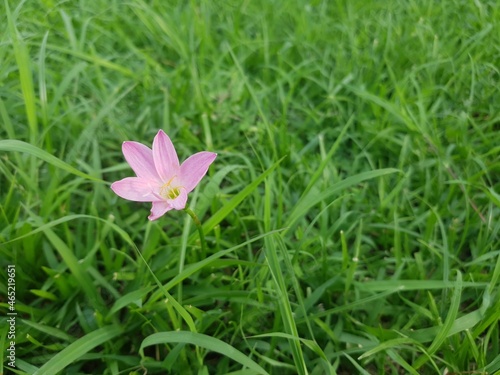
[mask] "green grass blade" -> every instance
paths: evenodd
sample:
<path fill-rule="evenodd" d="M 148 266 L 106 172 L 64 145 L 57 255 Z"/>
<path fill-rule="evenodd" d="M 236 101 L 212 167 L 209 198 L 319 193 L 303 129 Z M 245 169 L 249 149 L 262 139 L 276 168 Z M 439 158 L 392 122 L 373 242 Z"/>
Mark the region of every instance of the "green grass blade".
<path fill-rule="evenodd" d="M 154 287 L 146 287 L 139 289 L 135 290 L 117 299 L 110 310 L 108 314 L 108 318 L 115 313 L 125 307 L 133 303 L 135 304 L 137 301 L 141 301 Z"/>
<path fill-rule="evenodd" d="M 103 67 L 107 69 L 116 71 L 126 76 L 134 77 L 135 73 L 132 70 L 123 66 L 96 55 L 73 50 L 59 45 L 47 44 L 46 48 L 50 51 L 54 51 L 81 59 L 97 66 Z"/>
<path fill-rule="evenodd" d="M 353 365 L 357 370 L 359 374 L 366 375 L 370 375 L 370 373 L 365 370 L 359 363 L 348 354 L 346 353 L 344 353 L 344 355 Z"/>
<path fill-rule="evenodd" d="M 401 355 L 399 355 L 397 351 L 392 349 L 388 349 L 386 352 L 389 357 L 394 360 L 394 362 L 401 366 L 403 368 L 407 371 L 407 373 L 414 375 L 421 375 L 406 361 L 405 361 Z"/>
<path fill-rule="evenodd" d="M 65 263 L 75 276 L 86 293 L 92 300 L 97 301 L 99 306 L 102 302 L 92 286 L 87 274 L 80 269 L 81 265 L 64 242 L 49 228 L 73 220 L 81 218 L 87 218 L 97 220 L 104 222 L 114 230 L 133 248 L 144 263 L 161 291 L 183 318 L 191 330 L 195 332 L 196 328 L 194 323 L 188 312 L 171 296 L 158 279 L 147 263 L 142 254 L 137 247 L 128 234 L 115 224 L 107 220 L 89 215 L 69 215 L 49 223 L 40 224 L 38 228 L 28 234 L 16 238 L 8 242 L 13 242 L 32 235 L 40 231 L 44 232 L 47 237 L 62 256 Z"/>
<path fill-rule="evenodd" d="M 140 354 L 144 357 L 144 348 L 150 346 L 171 343 L 182 343 L 191 344 L 224 355 L 233 360 L 245 366 L 259 374 L 268 374 L 261 366 L 243 353 L 232 346 L 216 338 L 198 333 L 183 331 L 176 331 L 172 332 L 162 332 L 153 334 L 145 338 L 142 343 L 139 350 Z"/>
<path fill-rule="evenodd" d="M 280 232 L 278 231 L 271 231 L 271 232 L 260 235 L 248 240 L 228 249 L 220 251 L 198 262 L 186 266 L 183 270 L 167 283 L 162 287 L 167 291 L 169 290 L 197 272 L 213 263 L 222 257 L 250 244 L 268 236 Z M 156 300 L 158 297 L 159 291 L 153 295 L 150 300 Z"/>
<path fill-rule="evenodd" d="M 390 349 L 401 345 L 408 344 L 415 344 L 414 340 L 410 339 L 411 338 L 401 337 L 403 338 L 398 338 L 390 340 L 385 341 L 376 346 L 376 347 L 369 350 L 364 353 L 360 356 L 357 358 L 360 360 L 364 358 L 366 358 L 375 354 L 381 351 L 386 351 Z"/>
<path fill-rule="evenodd" d="M 23 319 L 22 321 L 23 325 L 29 326 L 32 329 L 54 337 L 55 338 L 66 341 L 71 343 L 75 341 L 74 337 L 61 330 L 57 328 L 52 327 L 29 320 Z"/>
<path fill-rule="evenodd" d="M 498 375 L 498 373 L 500 370 L 500 354 L 499 354 L 483 369 L 481 370 L 483 371 L 487 374 L 493 374 Z"/>
<path fill-rule="evenodd" d="M 16 140 L 0 140 L 0 151 L 17 152 L 26 153 L 36 157 L 49 163 L 61 169 L 80 177 L 94 181 L 101 182 L 105 182 L 102 180 L 94 177 L 82 172 L 77 169 L 66 163 L 60 159 L 37 147 L 31 144 L 22 141 Z"/>
<path fill-rule="evenodd" d="M 89 300 L 95 309 L 102 312 L 104 308 L 104 304 L 100 295 L 99 295 L 88 274 L 71 250 L 62 239 L 58 236 L 49 228 L 45 228 L 43 231 L 48 240 L 50 241 L 74 276 L 77 282 L 81 287 L 87 296 Z"/>
<path fill-rule="evenodd" d="M 400 172 L 399 170 L 390 168 L 364 172 L 347 178 L 334 184 L 324 191 L 318 194 L 313 191 L 301 198 L 289 216 L 285 224 L 285 227 L 289 228 L 301 217 L 306 214 L 309 209 L 320 202 L 326 199 L 342 190 L 367 180 L 393 173 Z"/>
<path fill-rule="evenodd" d="M 295 278 L 294 271 L 291 264 L 287 250 L 280 236 L 274 236 L 272 237 L 266 237 L 264 241 L 264 252 L 271 275 L 274 282 L 275 292 L 278 297 L 278 303 L 281 319 L 286 333 L 298 339 L 299 335 L 289 298 L 288 288 L 284 276 L 285 273 L 291 278 Z M 272 228 L 272 205 L 273 193 L 271 187 L 274 180 L 270 176 L 265 182 L 264 209 L 264 229 L 267 231 Z M 301 375 L 308 374 L 307 366 L 299 340 L 289 340 L 293 358 L 297 372 Z M 282 257 L 285 261 L 285 265 L 282 270 L 278 254 L 278 248 Z M 297 290 L 295 290 L 296 297 L 301 300 Z M 302 311 L 306 312 L 302 302 Z"/>
<path fill-rule="evenodd" d="M 298 331 L 289 299 L 288 289 L 283 275 L 284 271 L 281 267 L 277 252 L 278 247 L 283 250 L 280 252 L 285 256 L 286 249 L 282 249 L 282 243 L 275 243 L 280 240 L 272 237 L 266 237 L 265 242 L 265 253 L 270 272 L 274 281 L 275 289 L 277 296 L 282 320 L 286 333 L 298 339 L 290 342 L 292 352 L 297 372 L 300 374 L 306 374 L 308 373 L 299 339 L 299 335 Z M 286 272 L 293 272 L 293 270 L 287 269 Z"/>
<path fill-rule="evenodd" d="M 436 280 L 376 280 L 368 282 L 354 282 L 360 290 L 376 292 L 377 291 L 384 291 L 388 289 L 397 289 L 401 291 L 447 289 L 456 288 L 456 284 L 450 281 Z M 462 282 L 460 287 L 467 288 L 476 288 L 481 289 L 489 285 L 488 283 L 482 282 Z"/>
<path fill-rule="evenodd" d="M 480 309 L 479 309 L 456 319 L 449 331 L 448 330 L 447 337 L 448 337 L 464 331 L 472 329 L 481 322 L 483 321 L 484 315 Z M 416 330 L 409 332 L 405 332 L 409 337 L 421 343 L 433 341 L 438 334 L 441 329 L 442 328 L 438 326 Z M 494 320 L 498 320 L 497 316 Z"/>
<path fill-rule="evenodd" d="M 384 109 L 391 114 L 397 119 L 406 125 L 411 131 L 420 132 L 420 130 L 411 119 L 405 111 L 393 103 L 389 101 L 371 93 L 365 90 L 361 90 L 353 86 L 349 86 L 349 89 L 362 99 L 373 103 L 379 106 Z"/>
<path fill-rule="evenodd" d="M 276 145 L 274 141 L 275 137 L 273 136 L 273 132 L 271 128 L 271 125 L 264 111 L 263 111 L 261 103 L 258 99 L 254 89 L 252 85 L 249 81 L 248 77 L 241 65 L 237 57 L 234 53 L 230 45 L 227 45 L 229 53 L 239 73 L 241 78 L 245 85 L 256 107 L 261 119 L 263 123 L 275 158 L 277 157 L 277 152 Z"/>
<path fill-rule="evenodd" d="M 16 28 L 7 0 L 5 0 L 5 6 L 9 29 L 10 37 L 11 37 L 18 69 L 22 92 L 24 100 L 30 133 L 29 139 L 31 144 L 36 144 L 38 140 L 38 125 L 36 109 L 35 96 L 30 58 L 28 48 L 20 36 Z"/>
<path fill-rule="evenodd" d="M 272 333 L 261 334 L 253 336 L 251 338 L 272 337 L 279 337 L 297 341 L 299 341 L 302 343 L 314 352 L 321 358 L 328 361 L 327 357 L 319 345 L 315 341 L 302 338 L 291 335 L 286 333 L 280 332 L 270 332 Z"/>
<path fill-rule="evenodd" d="M 111 340 L 121 334 L 122 332 L 121 328 L 116 326 L 107 326 L 92 332 L 80 338 L 69 345 L 50 359 L 32 375 L 52 375 L 57 373 L 69 365 L 83 356 L 91 350 L 100 345 Z"/>
<path fill-rule="evenodd" d="M 203 225 L 203 229 L 204 233 L 208 233 L 228 215 L 249 195 L 260 185 L 264 180 L 281 162 L 285 158 L 282 158 L 275 163 L 269 168 L 259 176 L 240 192 L 230 199 L 230 201 L 224 204 L 222 208 L 220 209 L 206 221 Z M 190 238 L 190 242 L 193 242 L 196 237 L 196 234 L 193 234 Z"/>
<path fill-rule="evenodd" d="M 322 175 L 324 170 L 327 165 L 331 163 L 333 156 L 338 149 L 344 139 L 344 137 L 352 124 L 354 123 L 354 116 L 351 116 L 347 122 L 343 127 L 340 133 L 336 139 L 334 143 L 328 152 L 323 159 L 321 163 L 314 173 L 311 177 L 309 182 L 304 191 L 301 198 L 306 196 L 310 191 L 311 189 Z"/>
<path fill-rule="evenodd" d="M 455 284 L 455 288 L 453 293 L 450 307 L 444 323 L 431 344 L 427 351 L 428 355 L 433 355 L 444 343 L 448 336 L 449 332 L 452 328 L 458 314 L 462 292 L 463 287 L 462 282 L 462 274 L 457 270 L 457 278 Z M 429 358 L 426 356 L 421 356 L 416 360 L 414 364 L 414 368 L 417 369 L 421 367 Z"/>

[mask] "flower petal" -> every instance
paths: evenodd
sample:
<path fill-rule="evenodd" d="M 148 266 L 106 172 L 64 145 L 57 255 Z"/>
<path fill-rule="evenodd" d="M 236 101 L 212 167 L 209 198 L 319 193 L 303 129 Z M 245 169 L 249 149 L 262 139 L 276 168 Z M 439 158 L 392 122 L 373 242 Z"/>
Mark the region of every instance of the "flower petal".
<path fill-rule="evenodd" d="M 172 209 L 172 207 L 165 201 L 154 201 L 153 203 L 152 201 L 152 206 L 150 216 L 149 214 L 148 219 L 152 221 L 157 219 L 162 216 L 168 211 Z"/>
<path fill-rule="evenodd" d="M 168 181 L 179 172 L 179 160 L 175 149 L 169 137 L 163 130 L 159 130 L 153 141 L 152 150 L 155 167 L 158 174 L 163 181 Z"/>
<path fill-rule="evenodd" d="M 126 160 L 138 177 L 142 177 L 147 179 L 160 180 L 154 164 L 152 150 L 148 147 L 140 143 L 131 141 L 123 142 L 122 151 L 124 155 Z"/>
<path fill-rule="evenodd" d="M 188 193 L 194 189 L 207 172 L 210 165 L 216 158 L 217 154 L 210 152 L 204 151 L 195 154 L 186 159 L 183 163 L 180 168 L 180 175 L 181 185 L 185 188 L 187 193 Z"/>
<path fill-rule="evenodd" d="M 187 192 L 185 188 L 180 188 L 180 192 L 178 196 L 174 199 L 172 200 L 168 200 L 169 205 L 173 208 L 177 210 L 181 210 L 185 208 L 187 200 Z"/>
<path fill-rule="evenodd" d="M 156 185 L 154 181 L 149 180 L 137 177 L 129 177 L 116 182 L 111 185 L 111 189 L 119 196 L 125 199 L 133 201 L 144 202 L 149 202 L 153 201 L 157 199 L 153 193 Z"/>

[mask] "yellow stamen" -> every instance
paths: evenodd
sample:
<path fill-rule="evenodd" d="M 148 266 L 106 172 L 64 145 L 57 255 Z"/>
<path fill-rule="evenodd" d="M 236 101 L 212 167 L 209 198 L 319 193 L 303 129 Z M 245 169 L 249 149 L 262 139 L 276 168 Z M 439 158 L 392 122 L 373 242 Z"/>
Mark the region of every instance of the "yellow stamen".
<path fill-rule="evenodd" d="M 161 196 L 166 199 L 172 200 L 176 198 L 180 195 L 180 191 L 179 187 L 171 187 L 172 182 L 176 176 L 174 175 L 172 178 L 160 187 L 160 196 Z"/>

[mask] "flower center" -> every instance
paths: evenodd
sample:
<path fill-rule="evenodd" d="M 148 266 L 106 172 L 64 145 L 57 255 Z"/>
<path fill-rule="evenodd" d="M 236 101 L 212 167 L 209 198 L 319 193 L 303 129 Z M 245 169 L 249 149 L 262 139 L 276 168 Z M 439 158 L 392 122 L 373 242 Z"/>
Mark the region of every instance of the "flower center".
<path fill-rule="evenodd" d="M 180 187 L 177 186 L 173 187 L 172 184 L 173 180 L 177 177 L 175 176 L 174 176 L 167 182 L 160 187 L 160 191 L 159 192 L 160 196 L 164 198 L 165 199 L 172 200 L 176 198 L 180 195 Z"/>

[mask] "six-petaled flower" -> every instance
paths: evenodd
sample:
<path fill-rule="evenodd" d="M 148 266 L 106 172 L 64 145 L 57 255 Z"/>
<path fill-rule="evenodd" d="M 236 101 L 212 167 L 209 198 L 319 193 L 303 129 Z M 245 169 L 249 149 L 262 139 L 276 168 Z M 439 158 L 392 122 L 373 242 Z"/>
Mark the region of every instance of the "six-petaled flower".
<path fill-rule="evenodd" d="M 176 151 L 169 137 L 163 130 L 159 130 L 153 141 L 152 149 L 138 142 L 128 141 L 123 143 L 122 150 L 126 160 L 135 173 L 137 177 L 128 177 L 112 184 L 111 189 L 119 196 L 127 200 L 143 202 L 152 202 L 151 213 L 147 219 L 156 220 L 171 209 L 181 210 L 185 208 L 187 199 L 187 194 L 194 189 L 207 172 L 210 165 L 216 158 L 217 154 L 205 151 L 196 153 L 188 158 L 180 165 Z"/>

